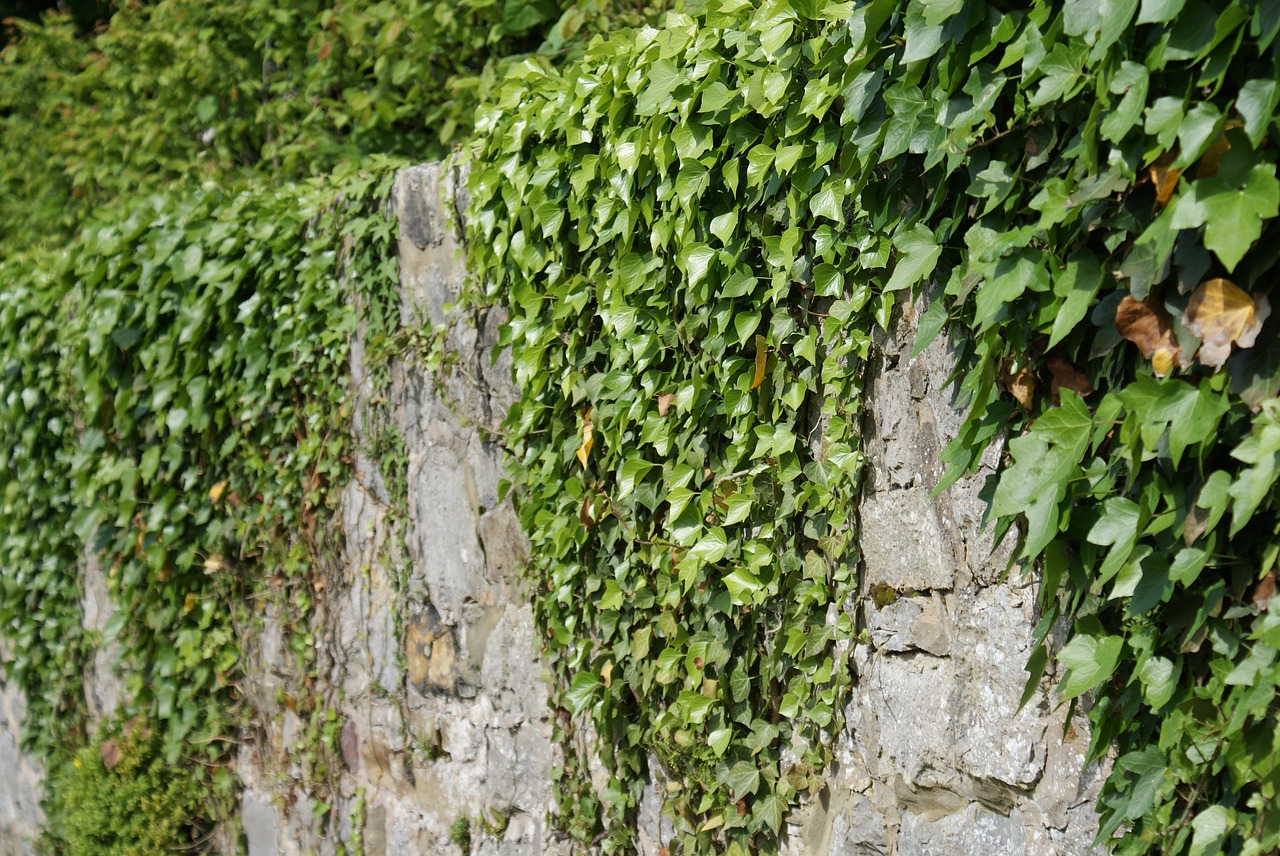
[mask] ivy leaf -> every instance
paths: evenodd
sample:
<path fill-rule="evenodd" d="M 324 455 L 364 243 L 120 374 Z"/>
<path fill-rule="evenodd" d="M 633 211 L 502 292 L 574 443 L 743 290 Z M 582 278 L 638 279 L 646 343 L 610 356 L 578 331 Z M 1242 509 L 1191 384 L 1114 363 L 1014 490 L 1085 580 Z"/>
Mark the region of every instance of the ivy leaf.
<path fill-rule="evenodd" d="M 681 253 L 678 260 L 681 268 L 686 274 L 690 286 L 696 285 L 707 276 L 711 263 L 715 259 L 717 252 L 707 244 L 703 243 L 689 244 Z"/>
<path fill-rule="evenodd" d="M 738 568 L 723 578 L 733 604 L 738 605 L 753 603 L 755 599 L 754 595 L 764 591 L 765 587 L 757 577 L 745 568 Z"/>
<path fill-rule="evenodd" d="M 1145 358 L 1151 361 L 1157 375 L 1164 376 L 1182 359 L 1181 352 L 1173 332 L 1171 316 L 1161 303 L 1152 297 L 1140 302 L 1125 294 L 1117 307 L 1115 318 L 1115 327 L 1122 337 L 1137 345 Z"/>
<path fill-rule="evenodd" d="M 753 807 L 753 812 L 772 832 L 776 833 L 780 830 L 785 807 L 785 803 L 776 792 L 771 792 L 757 800 Z"/>
<path fill-rule="evenodd" d="M 1181 11 L 1187 0 L 1142 0 L 1137 20 L 1137 24 L 1162 23 L 1174 20 Z"/>
<path fill-rule="evenodd" d="M 826 186 L 811 198 L 809 204 L 810 210 L 815 217 L 824 217 L 836 223 L 843 223 L 843 192 L 832 186 Z"/>
<path fill-rule="evenodd" d="M 719 527 L 711 527 L 691 549 L 690 553 L 711 564 L 718 562 L 723 558 L 728 548 L 728 543 L 723 529 Z"/>
<path fill-rule="evenodd" d="M 1256 163 L 1242 179 L 1228 180 L 1224 174 L 1197 182 L 1196 199 L 1202 212 L 1205 225 L 1205 246 L 1216 254 L 1228 272 L 1232 272 L 1260 235 L 1263 221 L 1275 218 L 1280 212 L 1280 181 L 1276 180 L 1276 165 L 1267 163 Z"/>
<path fill-rule="evenodd" d="M 169 264 L 176 280 L 189 280 L 197 274 L 203 261 L 203 253 L 201 247 L 197 244 L 191 244 L 182 252 L 170 258 Z"/>
<path fill-rule="evenodd" d="M 760 782 L 760 773 L 756 765 L 748 761 L 739 761 L 730 768 L 725 778 L 724 783 L 729 789 L 734 800 L 740 800 L 757 792 Z"/>
<path fill-rule="evenodd" d="M 912 286 L 929 276 L 933 272 L 941 253 L 941 247 L 938 246 L 930 229 L 922 223 L 918 223 L 909 230 L 895 236 L 893 245 L 899 254 L 892 276 L 884 288 L 887 293 Z"/>
<path fill-rule="evenodd" d="M 700 724 L 705 721 L 707 717 L 717 704 L 716 699 L 704 695 L 698 692 L 686 691 L 681 691 L 678 696 L 676 702 L 679 708 L 682 721 L 691 724 Z"/>
<path fill-rule="evenodd" d="M 1164 784 L 1168 767 L 1158 747 L 1149 746 L 1143 749 L 1123 755 L 1116 763 L 1117 770 L 1125 774 L 1131 774 L 1133 778 L 1131 788 L 1117 808 L 1117 816 L 1119 820 L 1140 818 L 1145 814 L 1155 802 Z"/>
<path fill-rule="evenodd" d="M 1234 813 L 1223 805 L 1215 804 L 1198 813 L 1191 823 L 1193 834 L 1188 856 L 1206 856 L 1219 853 L 1228 831 L 1234 824 Z"/>
<path fill-rule="evenodd" d="M 1078 464 L 1088 444 L 1093 428 L 1092 416 L 1080 397 L 1068 391 L 1063 393 L 1062 405 L 1049 411 L 1036 422 L 1029 433 L 1009 442 L 1014 464 L 1001 473 L 989 510 L 991 517 L 1009 517 L 1034 508 L 1043 514 L 1056 509 L 1056 503 L 1064 493 L 1067 479 Z M 1033 542 L 1029 539 L 1027 554 L 1031 554 Z"/>
<path fill-rule="evenodd" d="M 712 751 L 717 758 L 722 757 L 732 739 L 733 733 L 733 729 L 730 725 L 713 731 L 708 735 L 707 742 Z"/>
<path fill-rule="evenodd" d="M 1164 707 L 1172 697 L 1177 687 L 1177 682 L 1181 672 L 1181 657 L 1177 663 L 1164 657 L 1150 656 L 1143 661 L 1138 670 L 1138 677 L 1141 683 L 1144 699 L 1154 712 Z"/>
<path fill-rule="evenodd" d="M 1105 273 L 1096 255 L 1087 251 L 1081 251 L 1072 254 L 1064 268 L 1053 277 L 1053 292 L 1062 302 L 1056 314 L 1047 349 L 1051 349 L 1055 346 L 1082 321 L 1089 312 L 1095 297 L 1103 284 Z"/>
<path fill-rule="evenodd" d="M 1230 355 L 1233 341 L 1240 349 L 1253 347 L 1264 322 L 1271 312 L 1266 295 L 1259 294 L 1256 300 L 1229 280 L 1222 278 L 1214 278 L 1201 283 L 1194 291 L 1183 314 L 1183 322 L 1190 332 L 1203 340 L 1198 355 L 1201 363 L 1212 368 L 1221 368 Z"/>
<path fill-rule="evenodd" d="M 624 499 L 634 491 L 638 482 L 642 480 L 654 464 L 639 457 L 635 457 L 626 459 L 620 468 L 618 480 L 618 500 Z"/>
<path fill-rule="evenodd" d="M 943 297 L 940 295 L 931 301 L 927 309 L 920 317 L 910 359 L 914 359 L 933 342 L 946 324 L 949 316 Z"/>
<path fill-rule="evenodd" d="M 596 699 L 598 691 L 604 688 L 604 680 L 597 674 L 591 671 L 581 671 L 574 675 L 569 688 L 565 693 L 565 699 L 573 716 L 577 716 L 584 712 Z"/>
<path fill-rule="evenodd" d="M 1236 109 L 1244 122 L 1244 130 L 1254 148 L 1259 148 L 1269 128 L 1275 119 L 1276 109 L 1280 102 L 1280 87 L 1275 79 L 1253 79 L 1246 82 L 1241 88 L 1236 101 Z"/>
<path fill-rule="evenodd" d="M 1124 644 L 1123 636 L 1107 635 L 1098 628 L 1085 632 L 1078 632 L 1058 654 L 1058 660 L 1069 670 L 1059 686 L 1059 694 L 1066 699 L 1074 698 L 1097 687 L 1111 676 L 1117 667 Z"/>

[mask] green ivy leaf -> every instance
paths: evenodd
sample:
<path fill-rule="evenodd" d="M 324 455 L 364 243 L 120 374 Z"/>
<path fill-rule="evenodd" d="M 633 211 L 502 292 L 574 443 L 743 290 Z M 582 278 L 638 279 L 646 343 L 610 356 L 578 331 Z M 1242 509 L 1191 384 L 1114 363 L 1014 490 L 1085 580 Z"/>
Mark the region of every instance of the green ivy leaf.
<path fill-rule="evenodd" d="M 1069 670 L 1061 682 L 1057 692 L 1064 698 L 1074 698 L 1097 687 L 1109 678 L 1117 668 L 1124 645 L 1124 637 L 1102 633 L 1097 627 L 1091 626 L 1087 629 L 1078 629 L 1076 634 L 1058 654 L 1058 661 Z"/>
<path fill-rule="evenodd" d="M 910 229 L 895 236 L 893 244 L 899 255 L 891 277 L 883 290 L 890 292 L 913 286 L 932 274 L 941 253 L 941 248 L 936 244 L 932 232 L 922 224 L 917 224 Z"/>

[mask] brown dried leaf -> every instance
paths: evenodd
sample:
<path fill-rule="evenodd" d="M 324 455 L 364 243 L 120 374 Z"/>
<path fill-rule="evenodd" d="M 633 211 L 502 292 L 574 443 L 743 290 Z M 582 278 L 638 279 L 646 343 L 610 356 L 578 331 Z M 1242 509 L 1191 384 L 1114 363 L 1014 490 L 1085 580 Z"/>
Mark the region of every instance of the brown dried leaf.
<path fill-rule="evenodd" d="M 755 336 L 755 368 L 753 381 L 749 390 L 754 390 L 760 386 L 764 380 L 768 353 L 768 346 L 764 336 Z"/>
<path fill-rule="evenodd" d="M 1196 178 L 1209 178 L 1217 175 L 1222 158 L 1231 148 L 1227 136 L 1227 132 L 1235 128 L 1243 127 L 1239 120 L 1229 120 L 1225 124 L 1217 139 L 1205 152 L 1197 163 Z"/>
<path fill-rule="evenodd" d="M 100 746 L 100 755 L 106 769 L 110 770 L 117 766 L 123 758 L 123 751 L 117 742 L 113 740 L 106 740 Z"/>
<path fill-rule="evenodd" d="M 576 452 L 576 456 L 584 469 L 587 467 L 588 458 L 594 444 L 593 433 L 593 424 L 590 418 L 591 407 L 589 407 L 583 412 L 582 443 Z"/>
<path fill-rule="evenodd" d="M 1051 373 L 1051 384 L 1050 388 L 1052 400 L 1055 405 L 1059 403 L 1059 391 L 1064 388 L 1074 391 L 1083 398 L 1094 391 L 1087 377 L 1076 369 L 1070 361 L 1060 356 L 1052 356 L 1047 360 L 1047 365 Z"/>
<path fill-rule="evenodd" d="M 1240 348 L 1252 347 L 1270 311 L 1269 303 L 1265 295 L 1259 295 L 1256 299 L 1225 278 L 1214 278 L 1201 283 L 1192 294 L 1182 318 L 1187 328 L 1202 340 L 1199 355 L 1200 363 L 1213 368 L 1220 368 L 1231 354 L 1233 341 Z"/>
<path fill-rule="evenodd" d="M 659 416 L 665 417 L 672 403 L 675 399 L 676 395 L 672 393 L 660 392 L 657 397 L 657 407 Z"/>
<path fill-rule="evenodd" d="M 1014 358 L 1008 358 L 1003 365 L 999 380 L 1006 390 L 1028 413 L 1033 407 L 1036 382 L 1033 373 L 1025 366 L 1014 369 Z"/>
<path fill-rule="evenodd" d="M 1175 363 L 1181 362 L 1181 353 L 1172 329 L 1172 318 L 1159 301 L 1152 297 L 1140 302 L 1127 295 L 1121 301 L 1116 310 L 1115 326 L 1121 336 L 1138 346 L 1144 357 L 1151 360 L 1157 375 L 1164 376 L 1170 371 Z"/>
<path fill-rule="evenodd" d="M 1253 602 L 1256 608 L 1259 612 L 1266 610 L 1276 590 L 1276 572 L 1271 569 L 1256 586 L 1252 598 Z"/>
<path fill-rule="evenodd" d="M 1157 204 L 1162 207 L 1166 205 L 1170 199 L 1180 177 L 1180 170 L 1171 166 L 1175 158 L 1170 154 L 1166 154 L 1148 167 L 1149 175 L 1156 192 Z"/>

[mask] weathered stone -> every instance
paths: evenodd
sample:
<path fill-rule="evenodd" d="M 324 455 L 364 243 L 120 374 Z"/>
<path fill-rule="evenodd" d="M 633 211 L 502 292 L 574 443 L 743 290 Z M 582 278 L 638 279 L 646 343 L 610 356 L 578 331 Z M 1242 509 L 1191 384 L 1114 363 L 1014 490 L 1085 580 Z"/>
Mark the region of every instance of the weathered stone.
<path fill-rule="evenodd" d="M 19 687 L 7 681 L 0 667 L 0 771 L 4 772 L 0 789 L 0 853 L 26 856 L 34 852 L 34 842 L 44 821 L 41 803 L 44 779 L 43 765 L 21 750 L 21 733 L 26 711 L 26 701 Z M 11 661 L 12 650 L 0 639 L 0 665 Z"/>
<path fill-rule="evenodd" d="M 241 801 L 241 823 L 247 844 L 248 856 L 277 856 L 277 831 L 279 819 L 273 806 L 248 789 L 244 789 Z"/>
<path fill-rule="evenodd" d="M 902 816 L 897 842 L 897 852 L 914 856 L 1014 856 L 1025 852 L 1026 831 L 1018 813 L 1005 816 L 987 811 L 975 804 L 971 804 L 962 811 L 934 819 L 929 819 L 908 812 Z"/>
<path fill-rule="evenodd" d="M 98 640 L 83 685 L 87 710 L 94 721 L 101 721 L 116 711 L 124 698 L 124 683 L 117 673 L 120 651 L 119 642 L 108 635 L 108 628 L 115 608 L 110 599 L 106 575 L 97 556 L 91 551 L 86 551 L 82 569 L 82 597 L 83 625 L 89 636 Z"/>
<path fill-rule="evenodd" d="M 1029 598 L 1023 599 L 1019 591 L 1007 585 L 977 589 L 967 589 L 957 593 L 957 650 L 964 653 L 957 660 L 960 713 L 956 731 L 961 770 L 976 778 L 995 780 L 1022 787 L 1036 782 L 1043 768 L 1045 728 L 1043 699 L 1036 699 L 1019 711 L 1019 703 L 1027 677 L 1024 667 L 1031 650 L 1031 636 L 1035 618 Z"/>
<path fill-rule="evenodd" d="M 963 416 L 953 408 L 945 378 L 951 362 L 945 341 L 937 341 L 914 360 L 908 359 L 920 305 L 910 307 L 891 335 L 879 335 L 872 363 L 866 443 L 869 470 L 860 509 L 865 576 L 860 609 L 872 645 L 856 645 L 853 654 L 859 681 L 846 710 L 846 729 L 837 737 L 834 754 L 840 766 L 827 777 L 832 788 L 858 794 L 858 802 L 833 800 L 827 829 L 835 848 L 839 830 L 875 827 L 855 820 L 857 811 L 881 819 L 884 838 L 868 834 L 845 846 L 850 853 L 877 847 L 901 854 L 1049 853 L 1068 837 L 1074 847 L 1094 833 L 1097 821 L 1072 809 L 1092 805 L 1091 777 L 1081 773 L 1079 748 L 1054 747 L 1053 731 L 1062 727 L 1048 696 L 1049 677 L 1025 707 L 1019 708 L 1036 615 L 1034 583 L 1008 579 L 1009 546 L 995 545 L 981 527 L 985 504 L 979 493 L 997 461 L 999 443 L 986 453 L 979 471 L 934 498 L 928 495 L 942 472 L 936 455 L 955 433 Z"/>

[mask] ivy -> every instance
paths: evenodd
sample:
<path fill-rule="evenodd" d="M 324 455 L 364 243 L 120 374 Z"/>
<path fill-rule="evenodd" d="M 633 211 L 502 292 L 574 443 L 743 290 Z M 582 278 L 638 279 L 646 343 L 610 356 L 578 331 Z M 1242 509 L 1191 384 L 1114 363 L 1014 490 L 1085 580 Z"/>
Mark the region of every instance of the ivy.
<path fill-rule="evenodd" d="M 1279 845 L 1274 614 L 1280 381 L 1268 295 L 1277 260 L 1276 91 L 1280 14 L 1262 2 L 1038 2 L 1010 11 L 975 2 L 874 1 L 853 3 L 715 1 L 592 44 L 580 62 L 557 69 L 532 59 L 516 66 L 477 115 L 468 224 L 472 265 L 486 280 L 475 300 L 503 303 L 521 398 L 509 414 L 513 493 L 533 551 L 528 579 L 559 691 L 559 734 L 569 753 L 560 788 L 562 821 L 583 843 L 602 835 L 624 850 L 644 783 L 664 780 L 683 851 L 773 849 L 782 818 L 820 769 L 849 676 L 847 603 L 854 591 L 860 369 L 873 323 L 888 327 L 899 291 L 929 290 L 917 351 L 949 325 L 965 422 L 942 456 L 949 466 L 938 490 L 974 468 L 995 435 L 1012 436 L 988 515 L 999 533 L 1015 532 L 1020 559 L 1043 574 L 1029 692 L 1045 671 L 1049 628 L 1067 624 L 1062 695 L 1092 694 L 1093 759 L 1115 746 L 1119 756 L 1103 794 L 1101 839 L 1123 853 L 1267 853 Z M 589 721 L 612 779 L 604 794 L 592 794 L 578 737 Z"/>
<path fill-rule="evenodd" d="M 120 643 L 128 711 L 145 714 L 168 764 L 188 763 L 214 818 L 225 815 L 235 794 L 226 756 L 241 721 L 240 656 L 248 602 L 270 591 L 303 616 L 337 543 L 330 522 L 339 489 L 350 477 L 349 346 L 361 316 L 371 333 L 370 365 L 390 357 L 397 319 L 394 224 L 385 211 L 394 164 L 382 162 L 368 169 L 278 191 L 225 192 L 213 186 L 154 196 L 94 219 L 66 251 L 26 256 L 3 265 L 9 289 L 0 310 L 6 368 L 0 387 L 6 429 L 0 452 L 6 498 L 0 517 L 6 535 L 0 625 L 16 646 L 5 670 L 28 694 L 27 743 L 62 758 L 86 740 L 79 687 L 91 642 L 81 628 L 80 565 L 94 560 L 105 570 L 115 613 L 105 635 Z M 70 821 L 71 803 L 52 802 L 51 829 Z M 293 644 L 304 672 L 314 649 L 298 637 Z"/>

